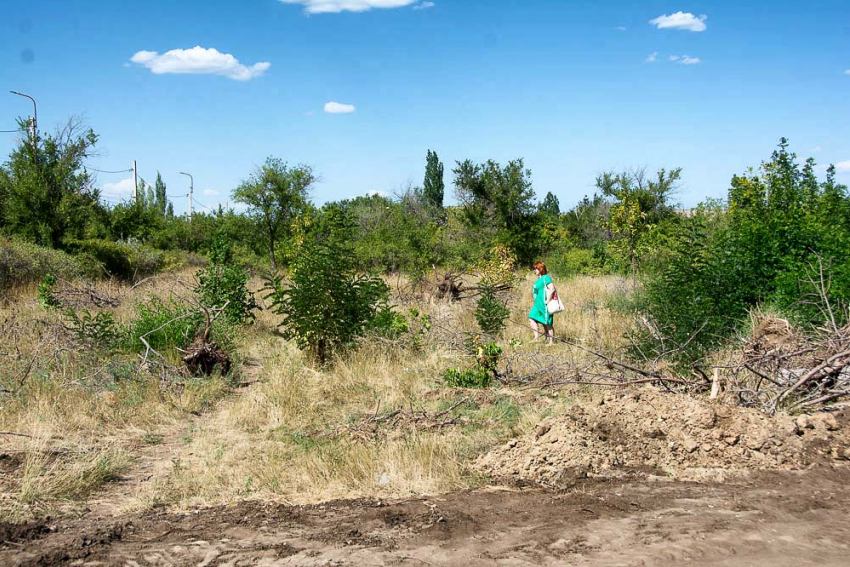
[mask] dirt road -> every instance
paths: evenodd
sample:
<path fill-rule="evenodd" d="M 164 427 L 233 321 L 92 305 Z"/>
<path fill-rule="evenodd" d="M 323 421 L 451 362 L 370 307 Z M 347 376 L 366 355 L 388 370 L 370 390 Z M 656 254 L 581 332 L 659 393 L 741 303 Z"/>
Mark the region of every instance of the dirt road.
<path fill-rule="evenodd" d="M 344 501 L 306 507 L 247 501 L 231 507 L 199 510 L 182 515 L 153 511 L 133 516 L 36 523 L 25 526 L 0 526 L 0 565 L 576 565 L 748 565 L 777 567 L 784 565 L 850 565 L 850 526 L 848 522 L 850 470 L 845 466 L 820 465 L 802 472 L 763 473 L 723 484 L 695 484 L 642 476 L 624 480 L 581 482 L 564 491 L 533 489 L 488 489 L 392 502 Z"/>

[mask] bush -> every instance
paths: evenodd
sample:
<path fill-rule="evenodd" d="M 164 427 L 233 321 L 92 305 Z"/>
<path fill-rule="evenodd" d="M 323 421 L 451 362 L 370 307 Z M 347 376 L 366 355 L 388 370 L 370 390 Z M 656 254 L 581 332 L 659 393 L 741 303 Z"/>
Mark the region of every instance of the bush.
<path fill-rule="evenodd" d="M 105 311 L 93 314 L 85 308 L 79 315 L 71 309 L 63 313 L 68 321 L 68 328 L 78 341 L 87 345 L 110 350 L 116 349 L 120 344 L 120 339 L 122 331 L 120 327 L 116 322 L 112 313 Z"/>
<path fill-rule="evenodd" d="M 322 365 L 336 352 L 350 345 L 355 338 L 362 335 L 381 309 L 386 304 L 389 288 L 380 278 L 356 274 L 352 256 L 344 246 L 333 241 L 321 243 L 309 243 L 304 245 L 294 261 L 291 281 L 287 287 L 276 273 L 266 277 L 267 298 L 272 299 L 272 310 L 285 317 L 281 323 L 283 337 L 293 339 L 300 348 L 308 351 Z"/>
<path fill-rule="evenodd" d="M 601 275 L 612 272 L 613 268 L 606 262 L 605 254 L 592 250 L 577 248 L 572 248 L 568 250 L 559 250 L 545 259 L 549 272 L 562 277 L 567 277 L 581 275 Z"/>
<path fill-rule="evenodd" d="M 64 252 L 11 239 L 0 237 L 0 290 L 10 289 L 14 286 L 43 280 L 47 274 L 66 279 L 73 279 L 82 275 L 84 271 L 79 260 Z"/>
<path fill-rule="evenodd" d="M 258 308 L 253 293 L 246 288 L 249 276 L 243 268 L 233 263 L 230 253 L 230 243 L 224 238 L 219 235 L 214 241 L 209 254 L 210 263 L 206 269 L 199 271 L 197 275 L 199 283 L 195 291 L 199 296 L 201 304 L 208 308 L 215 309 L 224 307 L 224 317 L 228 323 L 236 325 L 254 322 L 255 316 L 251 310 Z"/>
<path fill-rule="evenodd" d="M 477 343 L 474 339 L 466 347 L 474 349 L 476 364 L 470 369 L 449 368 L 442 374 L 443 381 L 448 385 L 453 387 L 482 388 L 488 387 L 497 374 L 497 368 L 503 349 L 495 343 Z"/>
<path fill-rule="evenodd" d="M 156 273 L 163 264 L 163 252 L 138 244 L 127 244 L 98 239 L 87 240 L 69 240 L 65 242 L 66 247 L 74 253 L 82 257 L 90 270 L 94 267 L 99 267 L 109 275 L 128 280 L 139 279 Z"/>

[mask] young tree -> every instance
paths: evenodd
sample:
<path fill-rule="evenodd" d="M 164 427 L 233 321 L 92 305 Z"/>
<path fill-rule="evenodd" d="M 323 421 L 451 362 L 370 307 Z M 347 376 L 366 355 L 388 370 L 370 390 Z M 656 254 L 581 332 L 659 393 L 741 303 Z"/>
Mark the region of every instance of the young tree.
<path fill-rule="evenodd" d="M 443 210 L 444 190 L 444 167 L 442 163 L 439 159 L 436 153 L 428 149 L 426 159 L 426 167 L 422 193 L 423 199 L 427 205 L 439 211 Z"/>
<path fill-rule="evenodd" d="M 263 229 L 268 245 L 269 258 L 272 268 L 276 270 L 275 245 L 280 238 L 289 236 L 292 220 L 307 204 L 309 190 L 316 179 L 310 167 L 305 165 L 291 167 L 283 161 L 277 158 L 269 157 L 263 166 L 257 169 L 247 180 L 242 182 L 232 193 L 235 201 L 248 205 L 248 214 L 254 217 Z"/>

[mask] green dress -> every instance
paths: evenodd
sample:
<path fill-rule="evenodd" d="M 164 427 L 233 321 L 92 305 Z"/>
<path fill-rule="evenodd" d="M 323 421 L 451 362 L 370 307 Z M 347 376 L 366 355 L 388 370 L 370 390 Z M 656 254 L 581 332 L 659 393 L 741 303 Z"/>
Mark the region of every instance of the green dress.
<path fill-rule="evenodd" d="M 533 288 L 534 304 L 529 314 L 529 318 L 537 322 L 550 326 L 553 324 L 553 317 L 547 310 L 545 302 L 545 288 L 548 284 L 553 283 L 551 278 L 548 274 L 540 277 L 535 281 Z"/>

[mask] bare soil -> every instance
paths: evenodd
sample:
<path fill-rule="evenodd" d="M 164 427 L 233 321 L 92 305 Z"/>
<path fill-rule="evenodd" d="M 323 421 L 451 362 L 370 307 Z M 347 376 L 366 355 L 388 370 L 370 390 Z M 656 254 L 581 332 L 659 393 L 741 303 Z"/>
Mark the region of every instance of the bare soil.
<path fill-rule="evenodd" d="M 583 480 L 566 491 L 535 488 L 495 488 L 389 502 L 357 500 L 302 507 L 252 501 L 178 515 L 157 510 L 115 518 L 93 517 L 53 522 L 49 519 L 24 525 L 0 525 L 0 564 L 5 565 L 588 565 L 680 565 L 685 562 L 704 565 L 848 565 L 850 530 L 848 523 L 850 468 L 837 464 L 821 464 L 804 471 L 765 472 L 725 483 L 693 483 L 635 474 L 628 478 Z"/>

